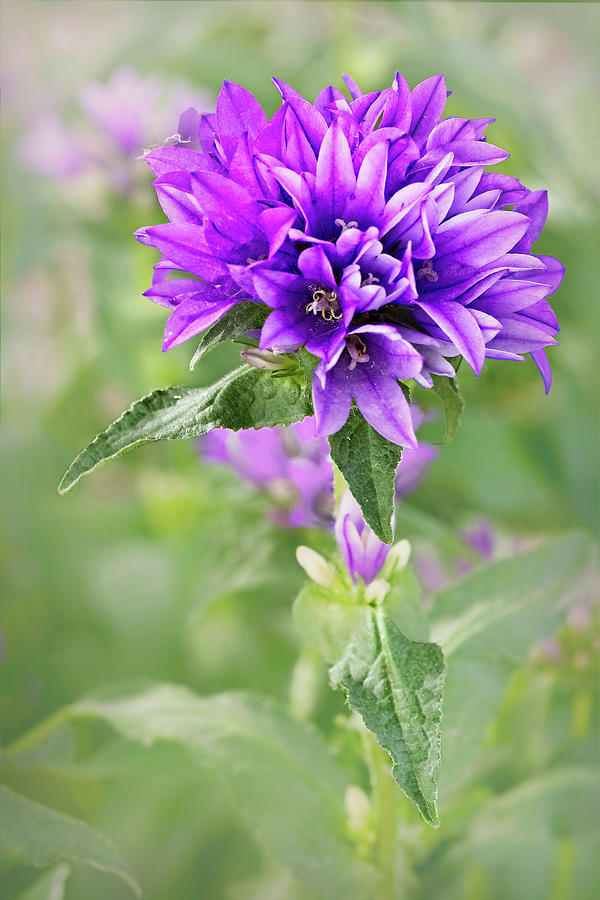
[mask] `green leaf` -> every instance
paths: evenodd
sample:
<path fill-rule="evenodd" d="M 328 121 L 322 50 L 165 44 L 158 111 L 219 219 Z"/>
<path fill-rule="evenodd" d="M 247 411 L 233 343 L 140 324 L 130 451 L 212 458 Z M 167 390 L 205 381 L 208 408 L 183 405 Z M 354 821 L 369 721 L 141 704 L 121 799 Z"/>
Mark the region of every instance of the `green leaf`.
<path fill-rule="evenodd" d="M 446 431 L 442 442 L 446 444 L 452 441 L 459 428 L 464 407 L 464 401 L 460 393 L 457 379 L 444 376 L 432 375 L 433 385 L 434 390 L 443 401 L 446 423 Z"/>
<path fill-rule="evenodd" d="M 332 684 L 345 690 L 349 705 L 361 715 L 366 725 L 393 760 L 393 775 L 397 783 L 418 808 L 425 821 L 434 826 L 438 824 L 437 803 L 437 777 L 440 760 L 442 690 L 445 670 L 441 648 L 434 644 L 412 641 L 405 637 L 385 609 L 368 607 L 365 611 L 364 627 L 352 638 L 339 662 L 330 671 Z"/>
<path fill-rule="evenodd" d="M 551 634 L 562 620 L 569 601 L 568 589 L 585 568 L 590 550 L 589 539 L 576 534 L 549 541 L 533 550 L 481 568 L 437 597 L 432 612 L 432 637 L 442 645 L 448 664 L 444 708 L 444 756 L 440 776 L 440 791 L 454 789 L 468 777 L 477 752 L 499 708 L 506 688 L 513 673 L 527 658 L 534 644 Z"/>
<path fill-rule="evenodd" d="M 329 438 L 332 459 L 339 468 L 360 508 L 366 521 L 381 540 L 389 544 L 394 539 L 391 522 L 394 509 L 395 490 L 394 485 L 396 471 L 402 455 L 402 448 L 390 442 L 369 425 L 354 404 L 347 421 L 343 427 Z"/>
<path fill-rule="evenodd" d="M 290 424 L 312 414 L 312 405 L 309 391 L 302 380 L 289 377 L 272 378 L 269 373 L 247 366 L 242 366 L 207 388 L 172 387 L 156 391 L 137 401 L 104 431 L 97 436 L 75 459 L 61 481 L 59 488 L 60 493 L 66 493 L 85 475 L 107 461 L 127 451 L 152 441 L 191 438 L 216 428 L 245 429 Z"/>
<path fill-rule="evenodd" d="M 296 625 L 304 641 L 318 650 L 327 663 L 334 663 L 339 659 L 355 632 L 361 628 L 364 620 L 364 607 L 337 601 L 330 588 L 324 588 L 312 581 L 306 584 L 294 602 L 293 613 Z"/>
<path fill-rule="evenodd" d="M 15 793 L 4 787 L 0 787 L 0 864 L 5 867 L 23 865 L 42 867 L 53 865 L 58 862 L 81 863 L 115 874 L 131 887 L 138 894 L 142 893 L 133 872 L 112 842 L 99 832 L 85 823 L 45 807 Z"/>
<path fill-rule="evenodd" d="M 63 900 L 65 892 L 66 883 L 71 870 L 69 866 L 64 863 L 51 869 L 46 872 L 23 892 L 19 894 L 17 900 Z"/>
<path fill-rule="evenodd" d="M 546 772 L 494 797 L 476 814 L 469 816 L 467 833 L 426 869 L 420 897 L 459 897 L 474 896 L 469 889 L 476 871 L 479 888 L 477 896 L 497 900 L 520 898 L 531 900 L 567 899 L 594 900 L 597 896 L 598 863 L 597 852 L 600 787 L 597 772 L 580 767 L 565 767 Z"/>
<path fill-rule="evenodd" d="M 72 716 L 102 718 L 122 735 L 145 746 L 160 740 L 173 741 L 182 745 L 205 766 L 209 762 L 227 781 L 252 834 L 267 853 L 283 862 L 308 888 L 324 898 L 342 896 L 358 900 L 370 899 L 378 877 L 372 868 L 356 859 L 348 839 L 344 797 L 348 784 L 345 774 L 318 733 L 310 726 L 293 720 L 273 703 L 263 698 L 246 695 L 230 694 L 201 698 L 185 688 L 173 685 L 158 685 L 136 693 L 85 699 L 72 707 Z"/>
<path fill-rule="evenodd" d="M 270 310 L 263 305 L 246 301 L 242 301 L 232 308 L 217 322 L 203 333 L 189 366 L 192 371 L 198 361 L 208 352 L 219 344 L 229 341 L 237 341 L 255 347 L 259 342 L 246 336 L 247 331 L 261 328 Z"/>

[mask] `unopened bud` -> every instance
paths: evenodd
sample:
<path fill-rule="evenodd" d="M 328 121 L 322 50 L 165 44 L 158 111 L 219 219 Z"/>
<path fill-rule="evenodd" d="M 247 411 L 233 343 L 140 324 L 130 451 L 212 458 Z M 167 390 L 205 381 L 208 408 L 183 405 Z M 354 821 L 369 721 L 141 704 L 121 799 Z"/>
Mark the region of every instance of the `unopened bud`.
<path fill-rule="evenodd" d="M 404 539 L 395 544 L 390 550 L 385 563 L 382 573 L 386 578 L 390 578 L 394 572 L 405 567 L 408 563 L 411 553 L 411 546 L 408 540 Z"/>
<path fill-rule="evenodd" d="M 302 545 L 296 548 L 296 557 L 299 564 L 310 578 L 317 583 L 324 587 L 330 587 L 333 581 L 335 573 L 334 567 L 319 554 L 311 548 Z"/>
<path fill-rule="evenodd" d="M 282 371 L 289 368 L 289 360 L 285 357 L 270 351 L 260 350 L 256 348 L 248 348 L 241 351 L 240 355 L 243 361 L 256 368 L 273 372 Z"/>
<path fill-rule="evenodd" d="M 345 804 L 349 820 L 349 827 L 351 832 L 356 835 L 360 835 L 365 833 L 369 825 L 369 820 L 371 811 L 369 798 L 361 788 L 355 785 L 350 785 L 345 792 Z"/>
<path fill-rule="evenodd" d="M 383 578 L 379 578 L 366 585 L 365 596 L 366 602 L 370 603 L 374 602 L 378 604 L 382 603 L 390 589 L 390 583 Z"/>

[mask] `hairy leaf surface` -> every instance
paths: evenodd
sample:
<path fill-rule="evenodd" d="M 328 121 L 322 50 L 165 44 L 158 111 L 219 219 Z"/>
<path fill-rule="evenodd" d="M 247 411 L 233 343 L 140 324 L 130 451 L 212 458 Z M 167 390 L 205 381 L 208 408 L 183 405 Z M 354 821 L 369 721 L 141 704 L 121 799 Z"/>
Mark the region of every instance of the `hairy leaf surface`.
<path fill-rule="evenodd" d="M 399 629 L 390 615 L 384 609 L 368 607 L 365 611 L 364 627 L 352 638 L 339 662 L 329 671 L 333 685 L 344 689 L 349 705 L 361 715 L 366 725 L 393 760 L 393 776 L 400 787 L 415 804 L 426 821 L 433 826 L 438 824 L 437 803 L 437 778 L 440 761 L 442 691 L 445 669 L 441 648 L 434 644 L 408 640 Z"/>
<path fill-rule="evenodd" d="M 366 521 L 381 540 L 389 544 L 393 538 L 392 524 L 395 490 L 394 486 L 396 471 L 402 456 L 402 448 L 390 442 L 369 425 L 357 408 L 353 404 L 348 420 L 338 432 L 330 436 L 329 441 L 333 460 L 339 468 L 360 508 Z"/>
<path fill-rule="evenodd" d="M 310 394 L 302 380 L 291 377 L 272 377 L 269 373 L 247 366 L 242 366 L 227 375 L 212 386 L 204 388 L 173 387 L 155 391 L 134 403 L 127 411 L 94 439 L 74 460 L 59 485 L 59 491 L 63 494 L 73 487 L 82 476 L 92 471 L 99 465 L 133 448 L 153 441 L 191 438 L 216 428 L 245 429 L 291 424 L 313 413 Z"/>

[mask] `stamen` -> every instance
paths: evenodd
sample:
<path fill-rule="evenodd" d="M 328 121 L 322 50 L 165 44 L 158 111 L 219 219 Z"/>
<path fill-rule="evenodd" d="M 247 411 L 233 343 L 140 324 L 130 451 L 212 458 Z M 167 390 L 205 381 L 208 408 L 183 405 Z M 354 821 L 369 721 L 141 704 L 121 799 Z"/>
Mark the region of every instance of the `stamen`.
<path fill-rule="evenodd" d="M 358 222 L 353 220 L 347 223 L 341 218 L 334 219 L 334 224 L 341 228 L 341 235 L 347 230 L 351 228 L 358 228 Z"/>
<path fill-rule="evenodd" d="M 416 274 L 417 278 L 425 278 L 429 282 L 437 282 L 439 277 L 437 273 L 433 270 L 433 260 L 423 260 L 423 266 Z"/>
<path fill-rule="evenodd" d="M 258 262 L 267 260 L 267 255 L 261 255 L 256 258 L 248 257 L 247 260 L 247 264 L 250 265 Z"/>
<path fill-rule="evenodd" d="M 356 335 L 352 335 L 346 339 L 346 348 L 351 358 L 351 361 L 348 366 L 349 371 L 353 371 L 358 363 L 366 363 L 370 361 L 370 357 L 367 353 L 367 348 L 365 343 Z"/>
<path fill-rule="evenodd" d="M 313 299 L 305 308 L 307 314 L 313 313 L 316 316 L 319 311 L 325 321 L 337 320 L 342 318 L 343 314 L 338 300 L 337 295 L 334 291 L 328 291 L 321 289 L 316 289 L 312 294 Z"/>
<path fill-rule="evenodd" d="M 379 283 L 379 278 L 371 273 L 364 277 L 361 283 L 361 287 Z"/>

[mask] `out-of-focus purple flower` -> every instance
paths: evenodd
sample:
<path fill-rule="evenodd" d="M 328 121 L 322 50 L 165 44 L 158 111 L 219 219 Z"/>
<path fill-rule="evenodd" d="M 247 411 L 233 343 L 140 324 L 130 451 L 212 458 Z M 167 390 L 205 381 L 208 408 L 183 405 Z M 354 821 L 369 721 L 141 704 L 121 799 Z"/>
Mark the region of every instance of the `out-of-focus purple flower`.
<path fill-rule="evenodd" d="M 329 528 L 333 525 L 333 475 L 327 440 L 315 438 L 312 420 L 306 419 L 291 426 L 234 432 L 223 429 L 213 430 L 201 440 L 201 449 L 205 460 L 231 465 L 239 475 L 270 495 L 277 505 L 274 517 L 279 524 L 295 527 L 305 526 Z"/>
<path fill-rule="evenodd" d="M 438 455 L 438 450 L 433 445 L 419 441 L 418 446 L 414 447 L 408 447 L 403 450 L 402 458 L 396 474 L 395 489 L 397 501 L 414 491 L 423 478 L 428 468 Z M 415 433 L 427 421 L 431 420 L 432 416 L 424 414 L 422 410 L 415 404 L 410 404 L 413 427 Z"/>
<path fill-rule="evenodd" d="M 79 175 L 89 162 L 89 152 L 84 143 L 65 127 L 64 123 L 53 113 L 44 113 L 35 120 L 29 131 L 20 142 L 19 149 L 21 160 L 31 169 L 48 178 L 61 179 L 69 179 Z"/>
<path fill-rule="evenodd" d="M 18 146 L 19 156 L 28 167 L 47 177 L 68 180 L 85 173 L 101 173 L 114 190 L 127 190 L 132 184 L 131 159 L 143 153 L 148 147 L 167 141 L 177 128 L 180 116 L 192 103 L 203 109 L 210 103 L 209 98 L 191 90 L 185 82 L 165 82 L 153 77 L 143 78 L 131 68 L 123 67 L 115 70 L 106 82 L 87 82 L 79 89 L 78 98 L 84 118 L 70 128 L 54 113 L 44 113 L 35 119 Z"/>
<path fill-rule="evenodd" d="M 504 161 L 509 155 L 483 137 L 491 119 L 442 118 L 448 94 L 443 74 L 428 79 L 412 89 L 398 73 L 390 87 L 364 95 L 352 79 L 344 75 L 349 97 L 333 86 L 325 88 L 311 105 L 292 87 L 274 79 L 283 104 L 269 120 L 254 97 L 239 85 L 224 81 L 214 114 L 204 116 L 190 109 L 181 118 L 178 141 L 145 154 L 168 223 L 140 229 L 136 237 L 163 253 L 147 296 L 171 310 L 162 347 L 166 350 L 199 333 L 242 300 L 265 304 L 271 311 L 261 332 L 260 349 L 293 350 L 303 344 L 320 359 L 312 381 L 317 433 L 328 436 L 343 426 L 353 397 L 367 420 L 389 440 L 410 448 L 415 443 L 399 378 L 432 387 L 432 374 L 453 377 L 452 357 L 462 356 L 478 375 L 486 358 L 521 360 L 531 353 L 549 390 L 550 372 L 543 348 L 556 343 L 557 321 L 547 299 L 562 280 L 563 267 L 556 259 L 531 253 L 548 213 L 546 191 L 529 191 L 514 177 L 486 172 L 486 167 Z"/>
<path fill-rule="evenodd" d="M 327 528 L 333 527 L 333 470 L 327 439 L 314 435 L 314 419 L 308 417 L 292 426 L 234 431 L 217 428 L 200 439 L 199 446 L 203 458 L 207 461 L 231 466 L 242 478 L 270 495 L 279 507 L 273 514 L 279 524 L 295 527 L 308 526 Z M 405 450 L 396 475 L 396 494 L 398 498 L 405 496 L 413 490 L 423 477 L 428 466 L 437 455 L 436 448 L 422 442 L 414 449 Z M 410 413 L 415 432 L 427 418 L 416 405 L 410 404 Z"/>
<path fill-rule="evenodd" d="M 363 519 L 360 509 L 349 490 L 346 490 L 342 496 L 335 526 L 335 534 L 338 546 L 347 569 L 355 582 L 359 576 L 367 584 L 373 581 L 381 571 L 392 545 L 383 543 L 375 534 Z"/>

